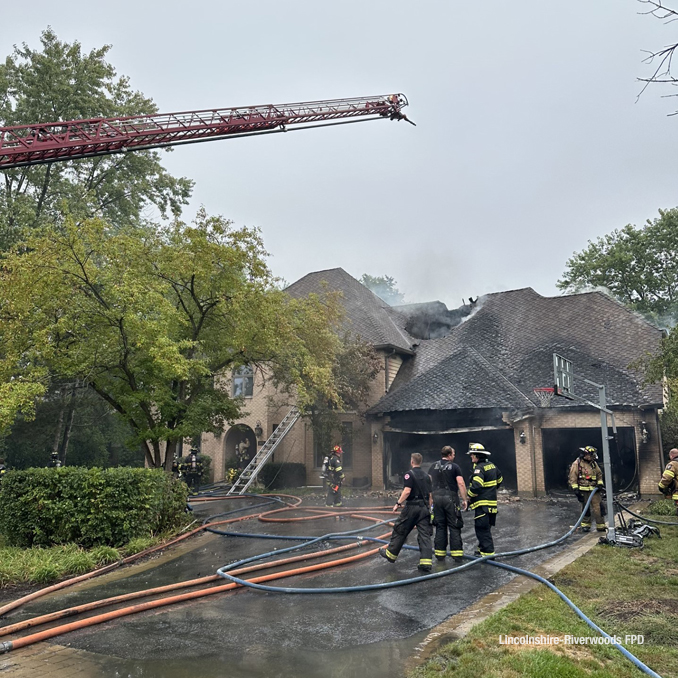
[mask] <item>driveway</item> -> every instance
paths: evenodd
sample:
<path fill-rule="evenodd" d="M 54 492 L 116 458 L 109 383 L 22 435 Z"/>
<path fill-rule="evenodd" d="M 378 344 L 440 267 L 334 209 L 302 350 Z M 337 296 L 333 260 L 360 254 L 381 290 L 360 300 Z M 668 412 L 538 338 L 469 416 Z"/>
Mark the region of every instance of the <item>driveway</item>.
<path fill-rule="evenodd" d="M 61 653 L 60 676 L 76 675 L 82 678 L 124 677 L 175 678 L 190 676 L 268 678 L 339 678 L 369 673 L 370 678 L 386 678 L 402 674 L 403 663 L 430 629 L 511 579 L 514 575 L 487 564 L 464 572 L 427 582 L 382 591 L 344 594 L 290 595 L 242 589 L 110 622 L 53 639 L 51 651 L 68 645 L 69 651 Z M 189 545 L 143 565 L 122 570 L 29 604 L 3 621 L 7 623 L 87 601 L 210 574 L 224 564 L 265 551 L 289 546 L 290 542 L 204 535 L 192 538 Z M 501 503 L 494 535 L 497 552 L 539 544 L 563 535 L 575 521 L 579 504 L 574 501 L 538 501 Z M 417 575 L 418 552 L 404 551 L 395 566 L 376 556 L 354 564 L 285 579 L 283 586 L 345 586 L 401 579 Z M 249 521 L 235 524 L 234 531 L 285 534 L 321 534 L 364 527 L 366 522 L 345 518 L 275 525 Z M 0 674 L 19 678 L 34 668 L 37 645 L 0 658 Z M 511 563 L 528 569 L 555 554 L 556 548 L 511 559 Z M 233 508 L 233 501 L 199 505 L 194 515 L 199 518 Z M 466 513 L 463 535 L 467 554 L 475 548 L 471 513 Z M 43 658 L 47 676 L 51 674 L 49 651 Z M 434 570 L 453 566 L 449 558 L 444 565 L 434 564 Z M 411 534 L 408 543 L 416 544 L 416 534 Z M 362 506 L 375 502 L 360 500 Z"/>

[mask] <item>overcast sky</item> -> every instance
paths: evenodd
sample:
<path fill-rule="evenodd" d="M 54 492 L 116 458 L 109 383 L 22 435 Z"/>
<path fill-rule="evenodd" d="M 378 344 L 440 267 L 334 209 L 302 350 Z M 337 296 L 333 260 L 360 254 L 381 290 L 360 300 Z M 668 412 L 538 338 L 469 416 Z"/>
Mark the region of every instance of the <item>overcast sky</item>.
<path fill-rule="evenodd" d="M 384 121 L 186 146 L 164 156 L 170 172 L 196 180 L 189 219 L 200 204 L 243 225 L 261 227 L 273 272 L 291 282 L 313 270 L 342 267 L 357 278 L 363 273 L 394 276 L 409 302 L 438 298 L 455 307 L 470 295 L 530 286 L 545 296 L 557 294 L 555 284 L 571 254 L 610 230 L 656 217 L 658 209 L 678 206 L 678 117 L 667 117 L 678 105 L 678 99 L 664 98 L 670 91 L 652 87 L 637 101 L 639 78 L 650 74 L 642 53 L 678 41 L 678 27 L 640 14 L 647 7 L 633 0 L 512 0 L 479 2 L 391 0 L 212 2 L 150 2 L 122 0 L 112 3 L 34 1 L 28 5 L 3 1 L 0 10 L 0 56 L 5 57 L 18 42 L 38 48 L 40 32 L 49 24 L 63 41 L 79 40 L 87 50 L 111 43 L 110 61 L 165 112 L 218 107 L 303 101 L 403 92 L 411 103 L 405 112 L 418 125 Z"/>

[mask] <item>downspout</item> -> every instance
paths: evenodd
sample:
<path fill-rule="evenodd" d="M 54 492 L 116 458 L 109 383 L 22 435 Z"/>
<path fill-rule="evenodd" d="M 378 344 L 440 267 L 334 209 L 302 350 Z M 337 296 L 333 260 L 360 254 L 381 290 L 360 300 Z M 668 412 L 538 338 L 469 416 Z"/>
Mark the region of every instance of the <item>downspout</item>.
<path fill-rule="evenodd" d="M 530 441 L 531 451 L 531 464 L 532 478 L 533 496 L 536 497 L 538 496 L 537 480 L 536 461 L 536 443 L 535 430 L 534 419 L 530 425 L 531 431 Z"/>

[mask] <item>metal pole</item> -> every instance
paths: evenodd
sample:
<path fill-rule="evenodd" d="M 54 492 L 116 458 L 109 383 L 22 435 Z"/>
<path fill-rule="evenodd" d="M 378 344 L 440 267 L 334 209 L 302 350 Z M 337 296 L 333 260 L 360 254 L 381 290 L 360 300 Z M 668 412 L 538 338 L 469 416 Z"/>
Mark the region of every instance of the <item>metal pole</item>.
<path fill-rule="evenodd" d="M 616 541 L 614 504 L 612 475 L 609 445 L 606 406 L 606 393 L 604 385 L 599 385 L 599 396 L 603 455 L 605 487 L 607 496 L 607 512 L 608 524 L 607 539 L 611 542 Z"/>

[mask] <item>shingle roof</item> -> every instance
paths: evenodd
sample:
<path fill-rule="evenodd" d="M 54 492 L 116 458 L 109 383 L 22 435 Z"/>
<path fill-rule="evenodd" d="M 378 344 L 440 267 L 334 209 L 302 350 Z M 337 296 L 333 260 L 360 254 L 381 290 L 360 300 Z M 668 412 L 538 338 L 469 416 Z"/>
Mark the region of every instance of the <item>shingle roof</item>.
<path fill-rule="evenodd" d="M 631 364 L 659 347 L 661 331 L 611 298 L 599 292 L 594 292 L 557 297 L 543 297 L 530 288 L 488 295 L 480 300 L 474 313 L 443 338 L 421 341 L 414 356 L 403 365 L 390 390 L 369 412 L 380 413 L 409 410 L 502 407 L 525 408 L 529 403 L 538 404 L 532 388 L 553 385 L 552 353 L 556 352 L 573 361 L 575 374 L 606 386 L 608 402 L 617 406 L 662 405 L 662 394 L 660 385 L 642 386 L 642 375 L 629 368 Z M 597 402 L 597 389 L 577 379 L 574 392 Z M 574 402 L 555 397 L 553 406 L 569 405 Z"/>
<path fill-rule="evenodd" d="M 407 353 L 411 352 L 415 340 L 404 330 L 405 318 L 395 311 L 384 301 L 341 268 L 336 268 L 310 273 L 286 288 L 286 292 L 297 299 L 313 293 L 319 294 L 325 291 L 338 291 L 342 293 L 342 304 L 346 313 L 344 328 L 375 346 L 389 346 Z"/>

